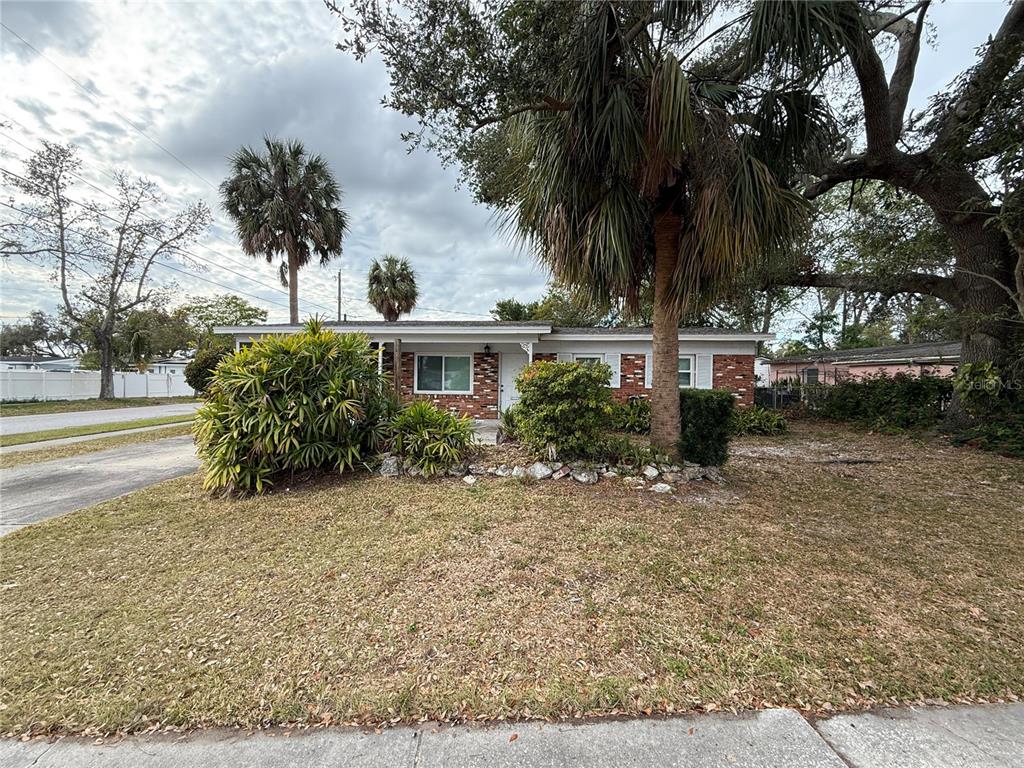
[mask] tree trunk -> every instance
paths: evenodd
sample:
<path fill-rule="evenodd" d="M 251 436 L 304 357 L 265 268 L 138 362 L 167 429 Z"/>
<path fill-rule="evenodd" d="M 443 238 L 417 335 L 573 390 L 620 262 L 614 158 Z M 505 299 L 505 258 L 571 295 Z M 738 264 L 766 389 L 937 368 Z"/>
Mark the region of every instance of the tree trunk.
<path fill-rule="evenodd" d="M 298 262 L 296 254 L 288 254 L 288 268 L 290 323 L 297 326 L 299 322 L 298 283 Z"/>
<path fill-rule="evenodd" d="M 678 254 L 681 219 L 678 214 L 667 211 L 655 215 L 655 255 L 652 356 L 653 365 L 651 403 L 652 415 L 650 438 L 652 446 L 659 450 L 674 453 L 680 430 L 678 375 L 678 340 L 679 310 L 672 291 L 673 280 Z"/>
<path fill-rule="evenodd" d="M 108 334 L 102 334 L 97 340 L 100 347 L 100 386 L 99 399 L 114 399 L 113 376 L 114 363 L 113 344 L 112 340 Z"/>

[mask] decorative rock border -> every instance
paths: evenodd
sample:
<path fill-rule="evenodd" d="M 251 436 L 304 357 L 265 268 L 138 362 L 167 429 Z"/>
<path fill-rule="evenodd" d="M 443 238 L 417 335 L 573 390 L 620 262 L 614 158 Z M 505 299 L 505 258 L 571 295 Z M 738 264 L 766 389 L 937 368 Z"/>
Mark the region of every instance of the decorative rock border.
<path fill-rule="evenodd" d="M 706 480 L 721 485 L 725 483 L 718 467 L 705 467 L 689 462 L 678 464 L 651 464 L 639 466 L 578 462 L 566 463 L 536 461 L 529 465 L 490 464 L 477 462 L 451 468 L 446 474 L 453 477 L 461 477 L 465 484 L 471 486 L 476 484 L 479 478 L 487 476 L 506 477 L 534 481 L 559 480 L 567 477 L 573 481 L 585 485 L 594 485 L 601 481 L 612 481 L 619 480 L 628 487 L 638 491 L 645 490 L 660 494 L 673 493 L 677 486 L 699 480 Z M 393 477 L 402 475 L 421 476 L 420 471 L 405 465 L 395 456 L 383 456 L 378 471 L 381 476 Z"/>

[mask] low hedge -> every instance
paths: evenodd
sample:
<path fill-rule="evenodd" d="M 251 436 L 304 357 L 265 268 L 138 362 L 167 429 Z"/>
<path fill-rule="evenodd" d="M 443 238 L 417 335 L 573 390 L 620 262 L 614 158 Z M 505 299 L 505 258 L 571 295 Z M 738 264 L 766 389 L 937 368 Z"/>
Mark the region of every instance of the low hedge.
<path fill-rule="evenodd" d="M 682 389 L 679 394 L 680 400 L 680 435 L 676 446 L 681 459 L 705 466 L 721 466 L 726 462 L 728 455 L 728 446 L 731 433 L 735 398 L 729 391 L 711 389 Z"/>
<path fill-rule="evenodd" d="M 811 413 L 832 420 L 854 422 L 873 429 L 901 430 L 930 427 L 942 420 L 944 404 L 952 397 L 953 384 L 950 379 L 929 375 L 913 376 L 901 373 L 891 376 L 881 375 L 868 377 L 858 380 L 845 380 L 832 385 L 820 385 L 812 391 L 810 387 L 804 387 L 804 403 Z"/>
<path fill-rule="evenodd" d="M 419 401 L 402 408 L 392 420 L 390 426 L 392 432 L 391 445 L 394 452 L 427 477 L 441 474 L 463 463 L 468 457 L 475 442 L 472 418 L 458 416 L 440 409 L 431 402 Z"/>

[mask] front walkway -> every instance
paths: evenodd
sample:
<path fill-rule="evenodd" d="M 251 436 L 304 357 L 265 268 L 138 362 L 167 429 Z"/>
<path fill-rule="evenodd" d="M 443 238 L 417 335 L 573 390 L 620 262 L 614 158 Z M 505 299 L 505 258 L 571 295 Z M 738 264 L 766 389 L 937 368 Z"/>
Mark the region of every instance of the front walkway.
<path fill-rule="evenodd" d="M 87 739 L 0 741 L 0 763 L 8 768 L 115 768 L 165 768 L 193 766 L 284 768 L 292 765 L 307 768 L 383 766 L 491 768 L 557 766 L 606 766 L 618 768 L 702 767 L 797 768 L 938 768 L 969 766 L 973 768 L 1017 768 L 1024 765 L 1024 704 L 937 708 L 903 708 L 848 715 L 810 722 L 793 710 L 776 709 L 738 716 L 719 714 L 663 719 L 604 720 L 580 724 L 507 723 L 491 727 L 395 727 L 376 732 L 344 728 L 250 732 L 215 730 L 189 734 L 133 737 L 109 744 Z"/>
<path fill-rule="evenodd" d="M 499 420 L 487 420 L 479 419 L 474 421 L 474 429 L 477 437 L 480 442 L 485 445 L 495 445 L 497 441 L 497 436 Z"/>

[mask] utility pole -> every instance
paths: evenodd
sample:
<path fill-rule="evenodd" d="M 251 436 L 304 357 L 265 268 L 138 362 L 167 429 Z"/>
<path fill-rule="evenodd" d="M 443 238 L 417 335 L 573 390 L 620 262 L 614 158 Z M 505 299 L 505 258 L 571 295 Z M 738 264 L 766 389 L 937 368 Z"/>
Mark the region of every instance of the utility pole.
<path fill-rule="evenodd" d="M 339 268 L 337 276 L 337 320 L 340 324 L 342 320 L 342 274 Z"/>

